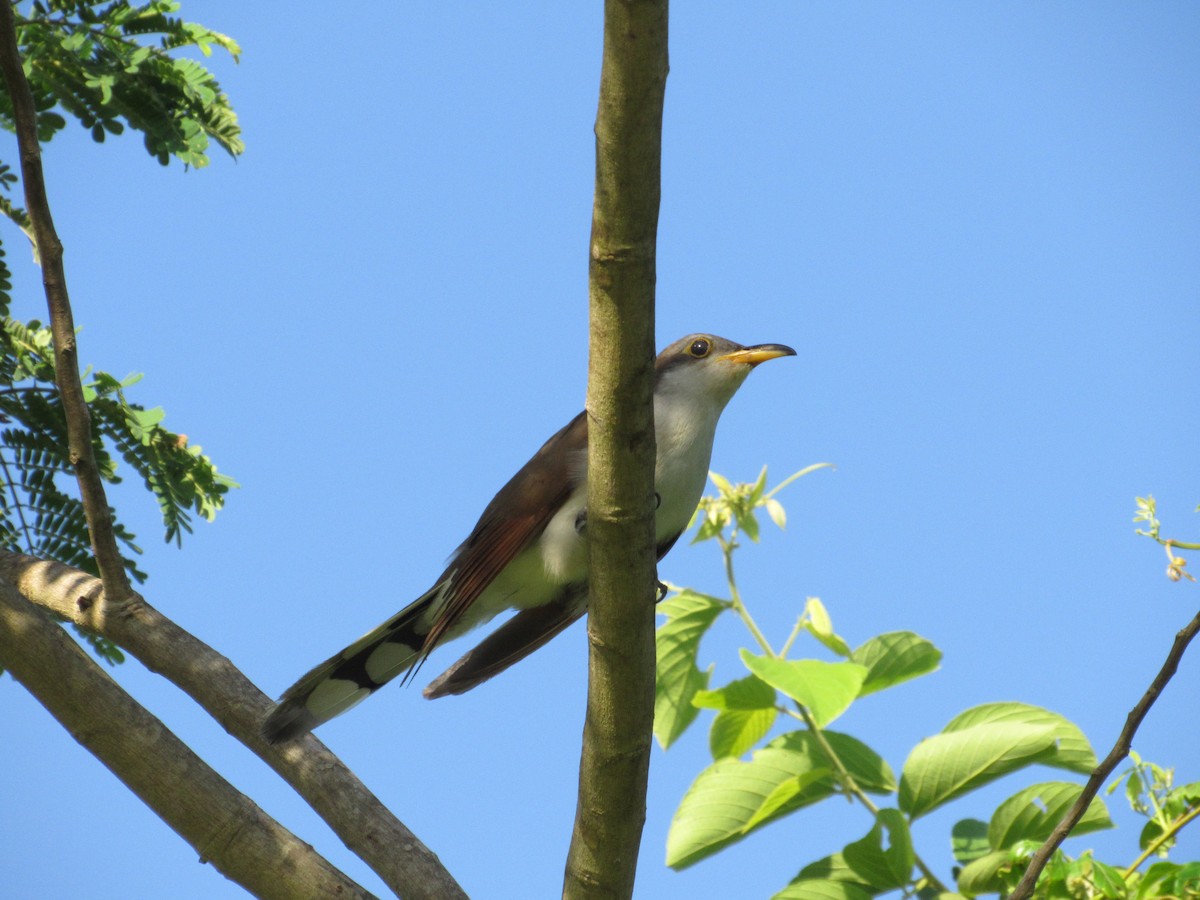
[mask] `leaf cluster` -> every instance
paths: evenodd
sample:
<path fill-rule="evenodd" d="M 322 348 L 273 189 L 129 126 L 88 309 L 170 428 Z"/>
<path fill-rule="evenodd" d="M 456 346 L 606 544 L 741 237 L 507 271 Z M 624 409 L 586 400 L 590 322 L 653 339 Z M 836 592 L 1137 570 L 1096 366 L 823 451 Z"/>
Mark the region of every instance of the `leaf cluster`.
<path fill-rule="evenodd" d="M 69 452 L 64 411 L 55 384 L 55 362 L 49 329 L 36 322 L 21 324 L 5 316 L 0 321 L 0 476 L 0 547 L 57 560 L 97 575 L 84 509 L 75 487 L 74 472 Z M 163 411 L 159 408 L 148 409 L 127 399 L 124 392 L 142 377 L 136 374 L 121 380 L 105 372 L 87 372 L 83 388 L 91 416 L 93 449 L 102 478 L 111 485 L 122 481 L 119 461 L 126 463 L 158 502 L 167 541 L 181 542 L 183 533 L 191 531 L 193 513 L 211 521 L 223 504 L 226 492 L 237 484 L 219 471 L 199 447 L 162 426 Z M 113 513 L 113 524 L 127 570 L 135 581 L 142 582 L 147 575 L 136 566 L 136 556 L 142 552 L 133 533 Z M 120 662 L 120 652 L 106 641 L 88 637 L 103 658 Z"/>
<path fill-rule="evenodd" d="M 786 641 L 776 650 L 759 629 L 738 590 L 732 561 L 740 532 L 758 538 L 756 512 L 764 509 L 781 528 L 785 519 L 775 491 L 766 491 L 766 469 L 753 484 L 737 484 L 713 474 L 718 491 L 701 504 L 696 541 L 715 540 L 724 557 L 730 597 L 726 599 L 682 588 L 658 607 L 665 620 L 657 630 L 656 737 L 665 750 L 684 734 L 704 709 L 714 710 L 708 736 L 713 763 L 700 772 L 680 802 L 668 834 L 666 862 L 677 870 L 688 867 L 784 817 L 837 795 L 859 801 L 872 818 L 865 836 L 800 868 L 795 878 L 775 895 L 775 900 L 861 900 L 897 891 L 928 898 L 1006 894 L 1016 885 L 1030 858 L 1082 793 L 1083 785 L 1066 779 L 1023 786 L 998 806 L 987 822 L 968 818 L 955 824 L 951 837 L 955 891 L 944 885 L 915 849 L 910 826 L 916 820 L 1008 775 L 1038 764 L 1085 776 L 1098 765 L 1092 747 L 1079 728 L 1056 712 L 1017 702 L 986 703 L 967 709 L 911 750 L 897 777 L 887 761 L 859 738 L 827 728 L 860 700 L 936 671 L 942 653 L 927 639 L 906 630 L 876 635 L 854 649 L 834 631 L 829 613 L 819 599 L 810 597 Z M 1173 788 L 1165 771 L 1140 762 L 1124 777 L 1132 806 L 1149 818 L 1141 840 L 1142 856 L 1122 870 L 1085 853 L 1074 859 L 1059 851 L 1040 879 L 1035 897 L 1197 897 L 1200 863 L 1157 862 L 1142 876 L 1137 868 L 1151 854 L 1165 855 L 1177 831 L 1200 813 L 1200 784 Z M 740 651 L 744 675 L 716 688 L 709 684 L 713 670 L 697 664 L 701 639 L 723 616 L 741 619 L 760 652 Z M 1072 834 L 1076 835 L 1113 827 L 1104 801 L 1096 797 Z M 827 658 L 792 658 L 793 645 L 805 634 Z M 775 734 L 781 722 L 793 728 Z"/>
<path fill-rule="evenodd" d="M 235 157 L 244 150 L 236 115 L 214 76 L 198 62 L 175 53 L 190 47 L 209 57 L 216 46 L 237 59 L 241 49 L 230 37 L 174 16 L 180 5 L 172 0 L 153 0 L 141 4 L 79 0 L 35 0 L 27 10 L 15 9 L 18 44 L 35 101 L 39 141 L 48 141 L 67 124 L 64 113 L 77 119 L 99 143 L 129 127 L 142 133 L 146 150 L 164 166 L 172 157 L 197 168 L 207 165 L 210 140 Z M 11 98 L 0 89 L 0 126 L 14 130 Z"/>

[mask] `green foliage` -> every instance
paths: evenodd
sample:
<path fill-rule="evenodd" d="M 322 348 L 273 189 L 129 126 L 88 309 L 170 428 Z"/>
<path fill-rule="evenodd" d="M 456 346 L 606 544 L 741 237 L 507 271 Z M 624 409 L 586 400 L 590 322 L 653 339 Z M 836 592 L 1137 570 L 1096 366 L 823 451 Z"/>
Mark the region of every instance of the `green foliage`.
<path fill-rule="evenodd" d="M 803 867 L 773 900 L 862 900 L 894 892 L 925 898 L 959 898 L 1011 892 L 1035 851 L 1081 795 L 1084 786 L 1072 781 L 1046 781 L 1024 785 L 996 808 L 988 822 L 966 817 L 953 826 L 950 843 L 956 891 L 947 888 L 917 853 L 909 826 L 916 819 L 1035 764 L 1088 775 L 1098 764 L 1091 745 L 1078 727 L 1057 713 L 1019 702 L 986 703 L 965 710 L 911 750 L 897 780 L 887 762 L 860 739 L 826 728 L 859 700 L 937 670 L 942 654 L 930 641 L 909 631 L 891 632 L 872 637 L 854 650 L 837 632 L 822 601 L 810 597 L 787 639 L 776 649 L 759 628 L 738 590 L 733 563 L 741 534 L 758 540 L 757 512 L 763 509 L 782 528 L 787 518 L 776 496 L 783 486 L 821 466 L 812 466 L 768 492 L 765 468 L 754 484 L 735 484 L 713 474 L 718 493 L 700 504 L 695 541 L 715 541 L 724 555 L 729 600 L 681 588 L 659 608 L 668 617 L 658 631 L 656 733 L 664 749 L 681 738 L 703 709 L 715 710 L 708 741 L 715 762 L 700 772 L 680 802 L 667 837 L 666 864 L 678 869 L 690 866 L 792 813 L 838 795 L 859 801 L 872 820 L 865 836 Z M 1124 781 L 1131 806 L 1148 818 L 1140 839 L 1141 856 L 1121 869 L 1100 861 L 1088 851 L 1074 858 L 1057 851 L 1038 882 L 1035 898 L 1099 898 L 1200 897 L 1200 863 L 1157 862 L 1141 875 L 1138 868 L 1152 855 L 1165 856 L 1179 830 L 1200 815 L 1200 783 L 1173 787 L 1171 773 L 1133 755 L 1134 765 L 1108 792 Z M 739 652 L 745 675 L 720 686 L 709 686 L 713 669 L 698 666 L 701 639 L 728 611 L 741 621 L 758 649 Z M 1072 835 L 1076 836 L 1113 827 L 1105 801 L 1094 797 Z M 788 656 L 802 635 L 814 638 L 814 650 L 833 655 L 833 660 Z M 771 735 L 782 721 L 795 729 Z M 872 796 L 889 799 L 893 805 L 879 807 Z"/>
<path fill-rule="evenodd" d="M 49 330 L 34 322 L 26 326 L 6 318 L 1 323 L 6 353 L 0 357 L 0 466 L 5 487 L 0 493 L 0 542 L 5 548 L 54 559 L 96 574 L 82 503 L 74 492 L 74 473 L 69 456 L 65 417 L 54 383 L 55 365 Z M 223 504 L 225 494 L 236 483 L 220 473 L 199 447 L 189 445 L 186 437 L 162 427 L 163 411 L 127 401 L 125 390 L 141 379 L 139 375 L 120 380 L 105 372 L 96 372 L 85 378 L 85 394 L 91 414 L 94 452 L 101 475 L 110 485 L 121 481 L 118 459 L 122 460 L 139 476 L 159 504 L 167 541 L 181 542 L 183 532 L 190 532 L 193 513 L 211 520 Z M 140 583 L 146 578 L 133 559 L 141 551 L 132 533 L 116 519 L 114 526 L 130 575 Z"/>
<path fill-rule="evenodd" d="M 1166 539 L 1161 536 L 1161 523 L 1157 515 L 1157 506 L 1154 496 L 1136 497 L 1136 512 L 1133 518 L 1134 523 L 1144 523 L 1146 527 L 1136 529 L 1136 533 L 1153 539 L 1164 547 L 1168 560 L 1166 576 L 1175 583 L 1184 580 L 1196 583 L 1197 579 L 1186 570 L 1187 560 L 1173 552 L 1177 549 L 1191 551 L 1200 550 L 1200 543 L 1179 541 L 1175 539 Z M 1200 505 L 1195 510 L 1200 513 Z"/>
<path fill-rule="evenodd" d="M 210 140 L 235 157 L 244 150 L 236 115 L 214 76 L 194 60 L 178 56 L 176 51 L 190 47 L 209 57 L 216 46 L 237 59 L 241 49 L 230 37 L 174 17 L 180 5 L 172 0 L 154 0 L 141 4 L 79 0 L 35 0 L 28 9 L 15 9 L 18 44 L 36 104 L 39 139 L 45 142 L 66 126 L 66 114 L 78 120 L 98 143 L 123 132 L 127 126 L 142 133 L 147 151 L 165 166 L 171 157 L 198 168 L 207 165 Z M 11 98 L 0 89 L 0 124 L 13 131 Z"/>

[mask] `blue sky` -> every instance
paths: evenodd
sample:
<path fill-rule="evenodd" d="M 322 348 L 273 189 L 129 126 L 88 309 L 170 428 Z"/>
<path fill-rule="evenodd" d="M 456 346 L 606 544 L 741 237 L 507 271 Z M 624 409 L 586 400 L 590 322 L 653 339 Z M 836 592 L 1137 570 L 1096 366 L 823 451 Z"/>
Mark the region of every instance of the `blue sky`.
<path fill-rule="evenodd" d="M 1200 265 L 1200 9 L 1193 4 L 676 4 L 672 12 L 658 265 L 658 345 L 695 330 L 796 347 L 799 356 L 757 370 L 724 414 L 712 466 L 737 481 L 835 462 L 784 493 L 790 524 L 740 555 L 741 587 L 765 631 L 781 640 L 810 594 L 821 597 L 851 644 L 887 630 L 913 629 L 945 652 L 939 673 L 859 704 L 837 724 L 901 766 L 908 749 L 969 705 L 1006 698 L 1044 705 L 1078 722 L 1103 755 L 1196 603 L 1196 587 L 1166 582 L 1162 550 L 1133 532 L 1134 496 L 1154 493 L 1170 534 L 1196 540 Z M 340 12 L 189 2 L 183 13 L 241 41 L 242 63 L 213 62 L 242 119 L 248 152 L 197 173 L 157 167 L 134 136 L 96 147 L 80 128 L 54 139 L 44 160 L 86 360 L 115 373 L 146 372 L 136 398 L 156 406 L 244 485 L 215 524 L 201 526 L 180 552 L 157 541 L 154 505 L 131 486 L 115 498 L 146 546 L 147 599 L 226 655 L 270 695 L 424 591 L 499 485 L 583 404 L 586 367 L 586 284 L 601 4 L 381 4 Z M 587 661 L 579 626 L 512 671 L 467 696 L 427 703 L 416 689 L 387 689 L 320 735 L 442 859 L 474 898 L 556 896 L 573 818 Z M 218 898 L 240 896 L 9 680 L 0 685 L 4 892 L 13 896 Z M 666 753 L 655 750 L 637 897 L 769 897 L 804 864 L 867 832 L 863 811 L 833 803 L 799 813 L 681 874 L 661 863 L 673 808 L 708 759 L 703 727 Z M 130 662 L 114 676 L 241 789 L 370 889 L 381 886 L 276 777 L 174 688 Z M 1200 781 L 1200 666 L 1193 652 L 1144 726 L 1136 749 Z M 918 851 L 945 876 L 949 827 L 1052 772 L 1016 776 L 917 826 Z M 724 587 L 714 548 L 679 546 L 662 565 L 663 577 L 715 593 Z M 6 232 L 20 317 L 44 316 L 36 275 L 13 230 Z M 703 645 L 717 684 L 739 676 L 736 650 L 749 640 L 730 624 Z M 1076 841 L 1119 863 L 1133 860 L 1137 825 L 1114 804 L 1121 830 Z M 1189 834 L 1179 852 L 1196 859 L 1200 838 Z M 465 642 L 440 654 L 426 671 L 452 661 Z"/>

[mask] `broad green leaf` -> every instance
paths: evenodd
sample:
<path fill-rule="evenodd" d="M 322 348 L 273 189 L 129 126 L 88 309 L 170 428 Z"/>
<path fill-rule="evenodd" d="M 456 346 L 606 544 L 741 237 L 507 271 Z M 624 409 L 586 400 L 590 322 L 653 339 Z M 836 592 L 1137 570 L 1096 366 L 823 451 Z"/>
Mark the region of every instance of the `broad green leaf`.
<path fill-rule="evenodd" d="M 755 752 L 749 761 L 733 759 L 720 760 L 702 771 L 685 795 L 676 812 L 668 835 L 666 861 L 673 868 L 684 868 L 744 837 L 748 825 L 780 785 L 819 769 L 829 769 L 828 762 L 810 732 L 793 732 L 775 739 L 765 748 Z M 825 732 L 824 736 L 862 790 L 878 794 L 894 790 L 894 775 L 880 757 L 856 739 L 836 732 Z M 806 786 L 769 815 L 760 817 L 756 828 L 833 794 L 836 790 L 834 780 L 827 773 Z"/>
<path fill-rule="evenodd" d="M 966 819 L 958 821 L 952 828 L 951 837 L 951 847 L 954 858 L 959 864 L 967 864 L 987 854 L 991 849 L 987 838 L 988 824 L 976 819 Z"/>
<path fill-rule="evenodd" d="M 967 864 L 958 874 L 957 884 L 960 891 L 969 896 L 985 893 L 995 893 L 1004 888 L 1003 873 L 1012 868 L 1014 862 L 1010 853 L 1005 850 L 991 852 Z"/>
<path fill-rule="evenodd" d="M 710 728 L 709 741 L 710 751 L 714 759 L 729 757 L 740 757 L 759 742 L 770 731 L 779 714 L 775 708 L 754 710 L 723 710 L 717 713 Z"/>
<path fill-rule="evenodd" d="M 1089 855 L 1086 859 L 1077 860 L 1088 880 L 1094 886 L 1097 892 L 1096 896 L 1103 897 L 1123 898 L 1127 896 L 1127 886 L 1120 871 L 1114 867 L 1093 858 Z M 1181 891 L 1176 895 L 1184 897 L 1189 896 Z"/>
<path fill-rule="evenodd" d="M 949 801 L 1014 770 L 1038 761 L 1054 747 L 1055 731 L 1051 725 L 1037 725 L 1018 722 L 990 722 L 951 732 L 945 732 L 923 740 L 911 751 L 902 773 L 899 798 L 900 808 L 915 818 Z"/>
<path fill-rule="evenodd" d="M 942 654 L 931 642 L 911 632 L 903 631 L 883 634 L 869 640 L 854 651 L 850 658 L 855 662 L 867 667 L 868 673 L 860 692 L 860 697 L 934 671 L 938 668 Z"/>
<path fill-rule="evenodd" d="M 1138 900 L 1156 900 L 1169 896 L 1191 900 L 1200 894 L 1200 862 L 1179 864 L 1167 862 L 1163 859 L 1149 867 L 1138 886 Z"/>
<path fill-rule="evenodd" d="M 659 605 L 658 612 L 669 617 L 656 631 L 656 672 L 654 733 L 661 746 L 666 749 L 680 736 L 698 715 L 698 709 L 691 703 L 695 693 L 707 687 L 709 675 L 695 665 L 700 640 L 717 616 L 729 606 L 727 602 L 688 590 L 684 591 Z"/>
<path fill-rule="evenodd" d="M 801 880 L 793 882 L 772 897 L 772 900 L 871 900 L 873 893 L 853 883 L 834 881 Z"/>
<path fill-rule="evenodd" d="M 1140 900 L 1155 900 L 1162 897 L 1173 895 L 1176 877 L 1181 868 L 1180 864 L 1164 860 L 1156 862 L 1149 867 L 1137 885 L 1136 897 Z"/>
<path fill-rule="evenodd" d="M 780 748 L 768 748 L 755 752 L 749 762 L 732 759 L 720 760 L 702 771 L 683 798 L 673 820 L 668 834 L 666 863 L 673 868 L 684 868 L 745 836 L 749 824 L 777 788 L 819 768 L 826 772 L 810 755 Z M 759 826 L 833 793 L 832 781 L 826 776 L 792 797 L 788 803 L 776 808 L 773 816 L 759 819 Z"/>
<path fill-rule="evenodd" d="M 816 660 L 787 660 L 755 655 L 744 649 L 740 653 L 742 661 L 751 672 L 789 697 L 804 705 L 812 715 L 818 726 L 824 727 L 842 714 L 857 696 L 867 674 L 866 667 L 850 662 L 829 663 Z"/>
<path fill-rule="evenodd" d="M 897 809 L 881 809 L 878 814 L 875 825 L 865 837 L 846 846 L 842 853 L 844 860 L 862 882 L 882 891 L 902 887 L 910 881 L 915 858 L 911 837 L 904 815 Z M 887 847 L 884 841 L 885 831 L 887 835 Z"/>
<path fill-rule="evenodd" d="M 862 882 L 860 878 L 846 862 L 842 853 L 835 853 L 805 865 L 798 874 L 792 883 L 806 880 L 817 881 L 831 881 L 855 884 L 865 889 L 870 886 Z"/>
<path fill-rule="evenodd" d="M 754 675 L 750 675 L 731 682 L 718 689 L 697 692 L 692 701 L 696 707 L 724 710 L 753 710 L 774 709 L 778 695 L 773 687 Z"/>
<path fill-rule="evenodd" d="M 769 685 L 752 675 L 728 684 L 717 690 L 697 692 L 692 701 L 696 707 L 720 709 L 712 724 L 709 737 L 710 747 L 714 760 L 732 756 L 739 757 L 756 744 L 771 728 L 777 717 L 776 703 L 777 692 Z"/>
<path fill-rule="evenodd" d="M 777 785 L 765 799 L 743 828 L 743 833 L 748 833 L 775 816 L 782 809 L 799 796 L 812 785 L 823 779 L 827 779 L 833 770 L 825 767 L 818 767 L 789 779 Z"/>
<path fill-rule="evenodd" d="M 851 651 L 847 643 L 838 635 L 834 632 L 831 619 L 823 603 L 816 597 L 808 597 L 803 615 L 803 624 L 806 630 L 829 650 L 842 657 L 851 657 Z"/>
<path fill-rule="evenodd" d="M 988 841 L 991 849 L 1007 849 L 1022 840 L 1044 842 L 1061 819 L 1065 816 L 1082 792 L 1082 785 L 1064 782 L 1047 782 L 1029 786 L 1002 803 L 993 814 L 988 830 Z M 1113 827 L 1104 802 L 1095 797 L 1071 835 L 1077 835 Z"/>
<path fill-rule="evenodd" d="M 950 732 L 985 723 L 1017 722 L 1032 725 L 1047 725 L 1053 727 L 1056 744 L 1037 762 L 1054 767 L 1061 768 L 1081 774 L 1090 775 L 1098 763 L 1089 741 L 1078 727 L 1061 715 L 1040 707 L 1016 702 L 996 702 L 973 707 L 956 716 L 942 731 Z"/>
<path fill-rule="evenodd" d="M 824 737 L 860 789 L 868 793 L 879 795 L 894 793 L 897 789 L 895 775 L 886 761 L 867 745 L 855 738 L 839 732 L 823 731 Z M 769 743 L 768 748 L 786 748 L 812 755 L 823 765 L 828 762 L 823 749 L 808 730 L 788 732 L 776 738 Z"/>

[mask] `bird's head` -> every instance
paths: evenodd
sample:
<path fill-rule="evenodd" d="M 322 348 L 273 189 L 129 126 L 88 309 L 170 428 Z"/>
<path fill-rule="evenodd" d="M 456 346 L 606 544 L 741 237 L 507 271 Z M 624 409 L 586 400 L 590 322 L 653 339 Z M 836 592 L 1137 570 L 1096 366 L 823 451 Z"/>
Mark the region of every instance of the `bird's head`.
<path fill-rule="evenodd" d="M 691 334 L 673 343 L 663 350 L 656 359 L 656 393 L 663 391 L 696 401 L 707 401 L 715 406 L 718 413 L 735 393 L 752 369 L 762 362 L 780 357 L 797 355 L 791 347 L 775 343 L 744 346 L 730 340 L 708 334 Z"/>

